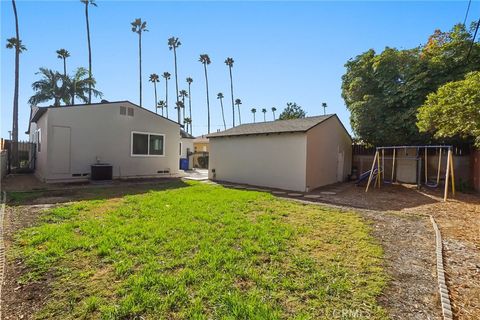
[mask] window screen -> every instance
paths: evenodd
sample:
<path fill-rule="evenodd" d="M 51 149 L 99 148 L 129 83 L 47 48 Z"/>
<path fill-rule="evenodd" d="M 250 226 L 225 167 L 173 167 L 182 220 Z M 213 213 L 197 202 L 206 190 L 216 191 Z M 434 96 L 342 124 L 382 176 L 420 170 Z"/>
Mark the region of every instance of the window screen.
<path fill-rule="evenodd" d="M 150 155 L 162 155 L 164 154 L 163 150 L 164 140 L 163 142 L 164 137 L 163 136 L 155 135 L 150 135 Z"/>
<path fill-rule="evenodd" d="M 124 106 L 120 106 L 120 115 L 126 115 L 126 107 Z"/>
<path fill-rule="evenodd" d="M 148 155 L 148 145 L 149 147 L 148 138 L 148 134 L 133 133 L 132 142 L 132 154 L 137 155 Z"/>
<path fill-rule="evenodd" d="M 134 114 L 134 109 L 129 107 L 128 110 L 128 116 L 132 116 L 133 118 Z"/>

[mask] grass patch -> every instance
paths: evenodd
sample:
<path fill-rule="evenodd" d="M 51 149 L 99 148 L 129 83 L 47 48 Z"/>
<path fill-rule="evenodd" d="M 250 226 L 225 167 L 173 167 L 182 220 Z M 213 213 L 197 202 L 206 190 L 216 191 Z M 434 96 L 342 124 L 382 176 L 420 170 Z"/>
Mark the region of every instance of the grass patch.
<path fill-rule="evenodd" d="M 128 196 L 118 199 L 81 201 L 51 210 L 44 214 L 38 226 L 26 229 L 17 236 L 14 247 L 14 256 L 24 261 L 29 270 L 21 281 L 50 281 L 51 295 L 46 306 L 35 315 L 40 319 L 130 319 L 142 317 L 148 319 L 344 319 L 356 318 L 386 319 L 385 311 L 375 301 L 387 281 L 381 266 L 382 250 L 370 235 L 370 228 L 357 214 L 277 199 L 266 193 L 235 190 L 192 182 L 185 187 Z"/>

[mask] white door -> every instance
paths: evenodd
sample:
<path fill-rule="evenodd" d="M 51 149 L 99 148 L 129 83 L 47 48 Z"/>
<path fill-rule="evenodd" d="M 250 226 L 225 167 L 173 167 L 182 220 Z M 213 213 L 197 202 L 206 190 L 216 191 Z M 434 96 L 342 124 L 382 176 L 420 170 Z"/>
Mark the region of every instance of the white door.
<path fill-rule="evenodd" d="M 343 182 L 344 180 L 344 152 L 342 151 L 343 152 L 338 152 L 337 161 L 337 182 Z"/>
<path fill-rule="evenodd" d="M 70 151 L 71 127 L 53 126 L 52 129 L 52 143 L 51 141 L 52 151 L 49 156 L 49 160 L 51 160 L 52 166 L 52 173 L 57 174 L 66 174 L 70 173 L 70 160 L 71 149 Z"/>

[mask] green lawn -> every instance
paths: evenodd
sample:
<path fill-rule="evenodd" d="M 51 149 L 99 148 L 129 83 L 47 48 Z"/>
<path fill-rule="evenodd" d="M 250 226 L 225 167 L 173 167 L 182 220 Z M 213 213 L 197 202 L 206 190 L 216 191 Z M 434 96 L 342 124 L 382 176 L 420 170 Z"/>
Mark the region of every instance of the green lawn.
<path fill-rule="evenodd" d="M 41 319 L 143 319 L 385 319 L 387 314 L 375 301 L 387 282 L 382 266 L 382 250 L 370 234 L 370 226 L 356 214 L 278 199 L 267 193 L 235 190 L 198 183 L 190 183 L 177 189 L 175 184 L 167 185 L 168 189 L 111 199 L 81 201 L 53 209 L 45 213 L 37 226 L 23 230 L 17 236 L 10 258 L 22 259 L 30 270 L 18 281 L 27 282 L 37 281 L 49 283 L 51 294 L 46 305 L 36 316 Z"/>

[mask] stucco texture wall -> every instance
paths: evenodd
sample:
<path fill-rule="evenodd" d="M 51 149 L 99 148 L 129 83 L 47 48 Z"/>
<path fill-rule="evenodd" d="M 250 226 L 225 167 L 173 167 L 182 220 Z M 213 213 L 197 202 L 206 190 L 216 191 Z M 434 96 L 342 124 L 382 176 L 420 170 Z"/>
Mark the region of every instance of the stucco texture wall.
<path fill-rule="evenodd" d="M 158 171 L 169 170 L 171 174 L 178 172 L 179 162 L 179 148 L 180 136 L 178 124 L 155 115 L 148 111 L 125 102 L 101 105 L 88 105 L 87 106 L 50 108 L 37 124 L 42 132 L 42 153 L 46 151 L 47 158 L 44 164 L 37 155 L 37 169 L 42 178 L 48 181 L 67 180 L 73 180 L 72 174 L 79 174 L 90 173 L 90 165 L 98 162 L 113 164 L 113 178 L 146 177 L 159 176 Z M 164 156 L 131 156 L 131 131 L 146 132 L 165 135 L 165 149 Z M 133 107 L 134 111 L 134 117 L 120 114 L 120 106 Z M 69 162 L 68 171 L 64 170 Z M 70 134 L 70 143 L 66 142 Z M 55 133 L 62 135 L 54 137 Z"/>
<path fill-rule="evenodd" d="M 351 171 L 352 153 L 352 142 L 350 137 L 336 116 L 332 116 L 327 120 L 312 128 L 307 133 L 307 142 L 306 185 L 310 191 L 318 187 L 339 182 L 345 181 L 348 175 Z"/>
<path fill-rule="evenodd" d="M 244 136 L 210 138 L 210 153 L 209 178 L 219 180 L 275 188 L 299 191 L 305 191 L 306 149 L 306 137 L 304 133 L 290 133 L 286 134 L 279 134 Z"/>

